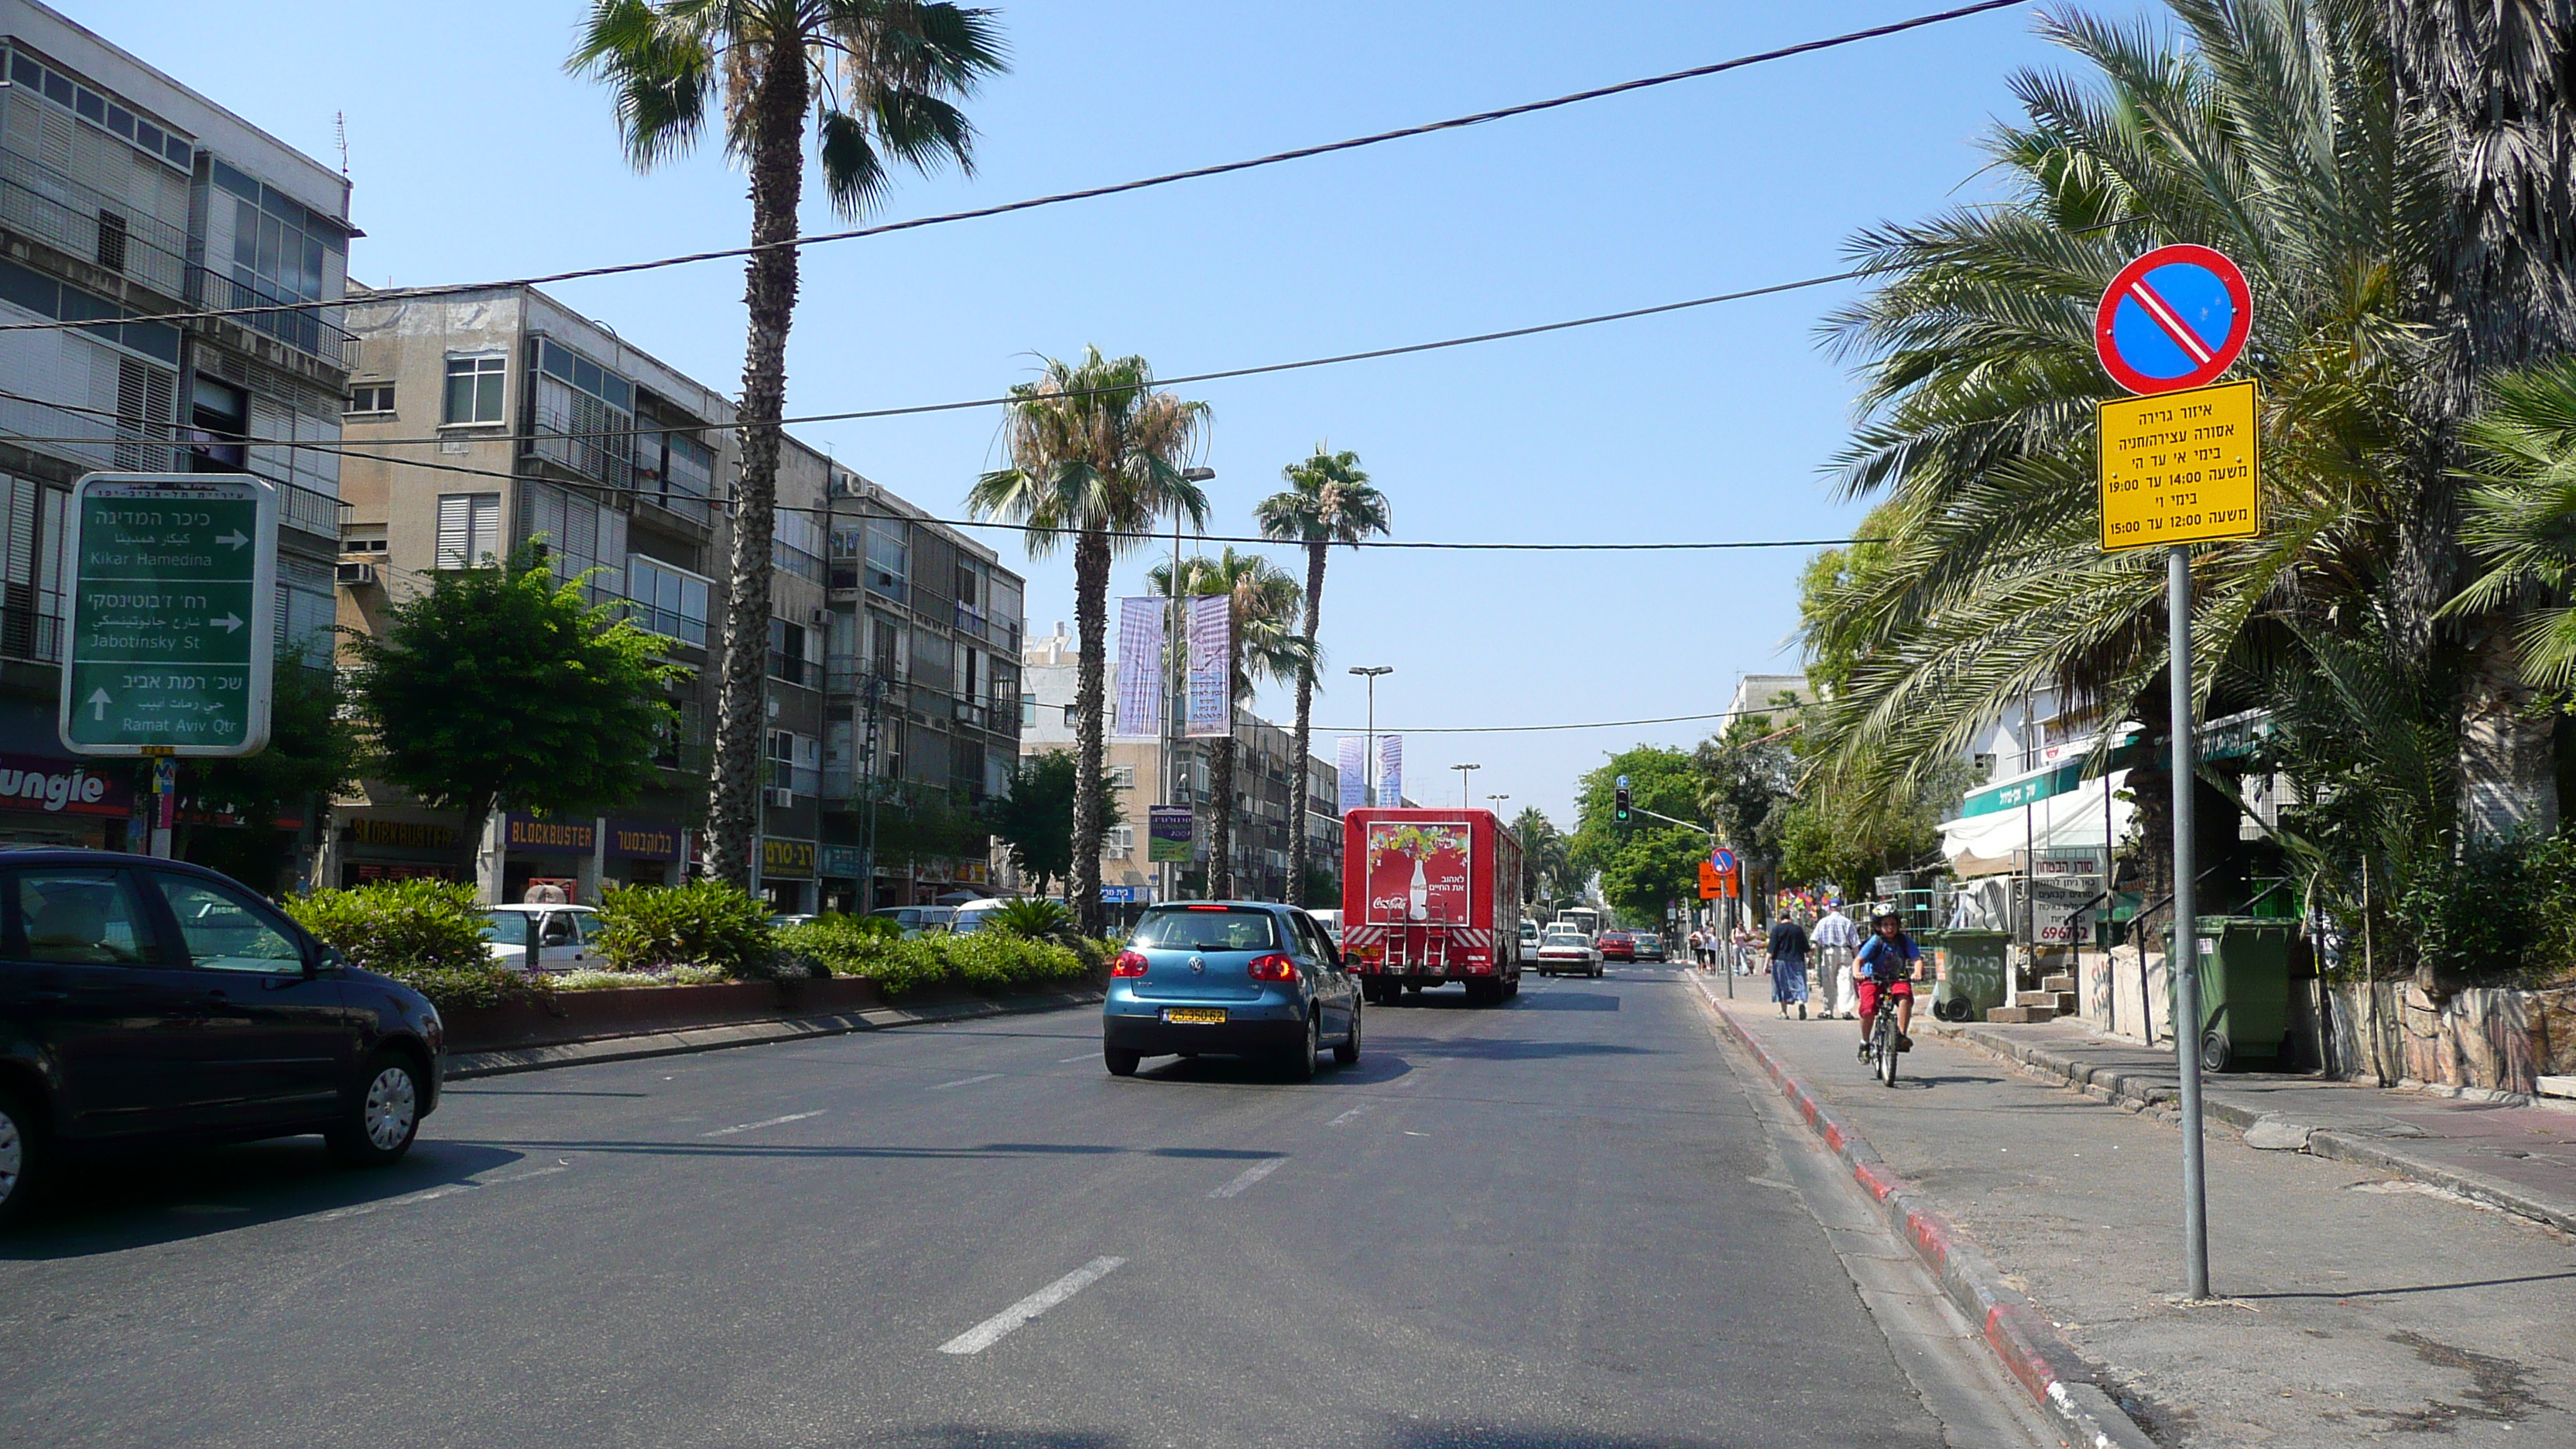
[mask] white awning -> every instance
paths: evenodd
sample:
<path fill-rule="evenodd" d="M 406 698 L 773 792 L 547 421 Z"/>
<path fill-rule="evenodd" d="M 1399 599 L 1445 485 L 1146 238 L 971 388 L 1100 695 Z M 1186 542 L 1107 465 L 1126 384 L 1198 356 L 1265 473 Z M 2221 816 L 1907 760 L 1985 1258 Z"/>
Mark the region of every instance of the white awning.
<path fill-rule="evenodd" d="M 1964 817 L 1941 823 L 1943 853 L 1953 873 L 1963 878 L 2024 871 L 2026 845 L 2045 857 L 2050 851 L 2102 850 L 2106 844 L 2105 795 L 2110 792 L 2107 842 L 2126 836 L 2135 814 L 2130 802 L 2116 798 L 2130 772 L 2121 769 L 2102 779 L 2085 780 L 2069 791 L 2041 799 L 2026 807 Z"/>

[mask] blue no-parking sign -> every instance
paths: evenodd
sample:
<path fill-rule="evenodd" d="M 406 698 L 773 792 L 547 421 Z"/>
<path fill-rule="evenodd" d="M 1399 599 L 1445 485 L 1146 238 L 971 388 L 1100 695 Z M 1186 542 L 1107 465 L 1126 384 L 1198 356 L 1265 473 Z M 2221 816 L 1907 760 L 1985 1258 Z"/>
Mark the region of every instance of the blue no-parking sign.
<path fill-rule="evenodd" d="M 2209 248 L 2188 244 L 2160 247 L 2128 263 L 2104 292 L 2095 321 L 2096 350 L 2106 370 L 2119 385 L 2132 393 L 2150 395 L 2204 386 L 2224 374 L 2241 355 L 2251 324 L 2250 293 L 2241 270 L 2227 257 Z"/>

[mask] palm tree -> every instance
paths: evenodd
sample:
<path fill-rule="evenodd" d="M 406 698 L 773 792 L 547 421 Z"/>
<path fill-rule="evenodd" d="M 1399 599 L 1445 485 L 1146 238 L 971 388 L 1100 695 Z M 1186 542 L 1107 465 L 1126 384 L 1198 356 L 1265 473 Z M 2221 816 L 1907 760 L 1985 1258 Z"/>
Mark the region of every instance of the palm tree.
<path fill-rule="evenodd" d="M 2236 257 L 2254 287 L 2255 328 L 2244 371 L 2263 380 L 2267 535 L 2196 551 L 2198 692 L 2253 689 L 2251 677 L 2300 666 L 2303 631 L 2330 630 L 2338 608 L 2381 591 L 2396 567 L 2391 540 L 2416 498 L 2400 458 L 2414 428 L 2404 389 L 2423 342 L 2411 321 L 2440 231 L 2427 143 L 2392 98 L 2385 40 L 2369 7 L 2304 0 L 2169 0 L 2189 41 L 2179 50 L 2152 29 L 2060 14 L 2042 30 L 2092 66 L 2098 83 L 2027 72 L 2011 81 L 2027 121 L 1998 127 L 1989 148 L 2013 198 L 1863 235 L 1856 248 L 1881 285 L 1831 321 L 1830 339 L 1864 361 L 1863 424 L 1838 466 L 1845 493 L 1881 499 L 1862 530 L 1891 542 L 1855 552 L 1848 575 L 1822 588 L 1804 626 L 1812 653 L 1853 661 L 1845 688 L 1817 712 L 1818 763 L 1866 785 L 1920 784 L 2013 702 L 2050 685 L 2158 726 L 2163 719 L 2163 560 L 2155 553 L 2099 550 L 2094 483 L 2094 404 L 2111 390 L 2092 353 L 2091 314 L 2106 284 L 2125 260 L 2163 241 L 2199 241 Z M 2149 841 L 2165 841 L 2162 792 L 2144 772 L 2135 781 Z"/>
<path fill-rule="evenodd" d="M 809 127 L 831 205 L 853 219 L 886 197 L 894 163 L 925 173 L 950 162 L 971 173 L 973 128 L 953 102 L 1007 67 L 992 11 L 923 0 L 596 0 L 567 70 L 598 79 L 614 92 L 621 137 L 631 164 L 644 171 L 692 147 L 704 127 L 711 101 L 721 100 L 727 149 L 750 172 L 753 252 L 746 263 L 748 330 L 738 421 L 742 459 L 735 487 L 709 823 L 711 853 L 721 877 L 747 886 L 765 755 L 765 668 L 771 624 L 770 590 L 785 352 L 798 290 L 798 221 Z"/>
<path fill-rule="evenodd" d="M 1263 537 L 1303 543 L 1307 551 L 1307 574 L 1304 592 L 1304 636 L 1309 646 L 1309 660 L 1297 676 L 1293 750 L 1300 779 L 1293 808 L 1296 828 L 1292 833 L 1289 879 L 1303 884 L 1309 853 L 1302 777 L 1311 742 L 1311 708 L 1316 669 L 1322 660 L 1319 638 L 1320 607 L 1330 545 L 1352 545 L 1368 535 L 1386 533 L 1391 525 L 1387 500 L 1359 467 L 1355 452 L 1332 452 L 1320 442 L 1311 457 L 1281 470 L 1289 488 L 1257 503 L 1254 514 Z"/>
<path fill-rule="evenodd" d="M 1051 552 L 1066 532 L 1073 535 L 1078 641 L 1074 844 L 1067 888 L 1086 936 L 1100 935 L 1099 854 L 1105 829 L 1103 708 L 1106 661 L 1106 597 L 1111 561 L 1169 512 L 1204 523 L 1207 497 L 1183 472 L 1207 423 L 1207 407 L 1154 388 L 1150 365 L 1139 355 L 1107 360 L 1092 347 L 1078 365 L 1046 358 L 1039 380 L 1013 385 L 1005 434 L 1011 466 L 983 474 L 967 493 L 967 506 L 976 516 L 1030 525 L 1026 544 L 1032 557 Z"/>
<path fill-rule="evenodd" d="M 2557 0 L 2393 0 L 2386 6 L 2396 95 L 2431 133 L 2441 189 L 2443 240 L 2418 318 L 2433 341 L 2412 379 L 2412 401 L 2424 423 L 2407 460 L 2415 476 L 2417 504 L 2404 518 L 2397 591 L 2404 644 L 2428 658 L 2438 648 L 2460 659 L 2461 775 L 2466 828 L 2475 837 L 2552 829 L 2558 814 L 2550 723 L 2517 673 L 2510 618 L 2445 602 L 2459 577 L 2462 530 L 2460 475 L 2474 446 L 2461 431 L 2493 376 L 2576 350 L 2576 67 L 2576 6 Z M 2436 606 L 2452 625 L 2436 634 Z"/>
<path fill-rule="evenodd" d="M 2567 692 L 2576 683 L 2576 527 L 2576 359 L 2499 378 L 2490 386 L 2488 407 L 2463 432 L 2476 460 L 2476 486 L 2466 499 L 2461 542 L 2489 568 L 2450 607 L 2493 617 L 2517 613 L 2522 620 L 2515 634 L 2521 679 L 2530 688 Z"/>
<path fill-rule="evenodd" d="M 1239 554 L 1229 546 L 1217 559 L 1198 556 L 1181 560 L 1177 593 L 1184 597 L 1226 597 L 1229 601 L 1229 704 L 1248 704 L 1260 680 L 1284 681 L 1311 673 L 1313 651 L 1310 638 L 1292 632 L 1302 593 L 1293 578 L 1260 556 Z M 1210 773 L 1212 804 L 1209 845 L 1208 894 L 1224 900 L 1234 894 L 1232 843 L 1238 742 L 1229 720 L 1227 733 L 1217 741 Z M 1302 769 L 1292 770 L 1291 837 L 1302 836 Z M 1176 595 L 1173 567 L 1158 565 L 1148 575 L 1153 592 L 1166 598 Z M 1288 879 L 1290 892 L 1302 889 L 1302 876 L 1292 869 Z"/>

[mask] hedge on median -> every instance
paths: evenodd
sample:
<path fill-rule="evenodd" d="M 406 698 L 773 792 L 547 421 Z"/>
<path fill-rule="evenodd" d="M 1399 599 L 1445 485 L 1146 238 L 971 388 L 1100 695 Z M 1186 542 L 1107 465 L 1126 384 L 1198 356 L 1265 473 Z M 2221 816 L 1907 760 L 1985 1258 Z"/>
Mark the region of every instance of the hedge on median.
<path fill-rule="evenodd" d="M 988 929 L 963 935 L 925 935 L 905 940 L 887 930 L 886 923 L 831 913 L 777 932 L 782 953 L 819 965 L 833 975 L 870 978 L 889 996 L 947 983 L 982 992 L 1079 980 L 1091 974 L 1103 958 L 1099 942 L 1068 943 Z"/>
<path fill-rule="evenodd" d="M 475 890 L 469 885 L 424 879 L 379 882 L 347 889 L 318 891 L 283 903 L 289 915 L 324 943 L 339 949 L 352 965 L 404 982 L 428 997 L 440 1009 L 493 1006 L 511 1000 L 540 999 L 551 993 L 549 980 L 500 965 L 486 947 Z"/>

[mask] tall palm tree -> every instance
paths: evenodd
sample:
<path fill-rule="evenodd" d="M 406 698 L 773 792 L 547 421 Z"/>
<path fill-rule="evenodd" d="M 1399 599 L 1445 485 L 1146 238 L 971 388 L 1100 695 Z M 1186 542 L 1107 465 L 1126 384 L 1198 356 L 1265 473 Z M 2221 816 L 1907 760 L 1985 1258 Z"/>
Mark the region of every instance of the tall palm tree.
<path fill-rule="evenodd" d="M 1209 507 L 1203 491 L 1183 475 L 1208 420 L 1207 406 L 1154 388 L 1150 365 L 1139 355 L 1107 360 L 1093 347 L 1077 365 L 1046 358 L 1039 379 L 1012 386 L 1005 433 L 1010 466 L 983 474 L 967 493 L 967 507 L 977 516 L 1030 525 L 1026 545 L 1032 557 L 1050 553 L 1066 533 L 1073 535 L 1078 653 L 1075 713 L 1077 763 L 1073 855 L 1067 886 L 1085 935 L 1100 935 L 1099 854 L 1105 829 L 1103 712 L 1107 629 L 1106 600 L 1111 560 L 1171 512 L 1203 524 Z"/>
<path fill-rule="evenodd" d="M 2499 378 L 2490 387 L 2487 408 L 2465 428 L 2464 439 L 2474 451 L 2477 485 L 2466 499 L 2461 541 L 2488 568 L 2453 604 L 2453 609 L 2500 617 L 2519 615 L 2520 627 L 2515 633 L 2521 678 L 2530 687 L 2566 692 L 2576 685 L 2576 517 L 2576 359 Z"/>
<path fill-rule="evenodd" d="M 1311 457 L 1281 470 L 1289 488 L 1259 502 L 1254 512 L 1262 536 L 1303 543 L 1308 553 L 1304 597 L 1304 636 L 1309 645 L 1309 660 L 1296 679 L 1294 748 L 1299 781 L 1295 799 L 1289 878 L 1301 891 L 1310 852 L 1305 820 L 1303 773 L 1310 746 L 1311 708 L 1316 669 L 1321 660 L 1319 636 L 1320 609 L 1329 548 L 1336 543 L 1348 545 L 1390 529 L 1390 513 L 1386 497 L 1372 485 L 1352 451 L 1333 452 L 1320 442 Z"/>
<path fill-rule="evenodd" d="M 2433 341 L 2412 378 L 2413 402 L 2424 423 L 2408 461 L 2415 473 L 2417 505 L 2403 518 L 2397 598 L 2405 645 L 2429 657 L 2437 648 L 2460 659 L 2462 823 L 2474 837 L 2549 830 L 2558 816 L 2550 725 L 2516 671 L 2510 616 L 2447 605 L 2448 629 L 2436 633 L 2435 616 L 2460 578 L 2462 527 L 2460 476 L 2473 446 L 2461 433 L 2489 378 L 2576 350 L 2576 64 L 2576 0 L 2386 0 L 2396 94 L 2431 133 L 2441 186 L 2443 238 L 2419 317 Z"/>
<path fill-rule="evenodd" d="M 1260 680 L 1285 681 L 1311 673 L 1312 640 L 1293 631 L 1302 592 L 1293 578 L 1258 555 L 1239 554 L 1229 546 L 1218 558 L 1198 556 L 1181 560 L 1177 591 L 1172 566 L 1158 565 L 1148 573 L 1152 592 L 1164 597 L 1226 597 L 1229 601 L 1229 706 L 1249 703 Z M 1210 775 L 1212 802 L 1209 847 L 1208 894 L 1215 899 L 1230 898 L 1235 892 L 1232 846 L 1238 742 L 1232 727 L 1230 706 L 1227 732 L 1216 744 Z M 1302 768 L 1292 772 L 1291 824 L 1293 833 L 1302 835 Z M 1288 878 L 1291 893 L 1302 887 L 1302 877 L 1292 870 Z"/>
<path fill-rule="evenodd" d="M 613 91 L 621 136 L 631 164 L 644 171 L 694 146 L 714 101 L 722 104 L 726 149 L 750 172 L 753 252 L 746 263 L 747 340 L 738 418 L 742 461 L 735 487 L 709 820 L 710 844 L 719 876 L 747 886 L 765 755 L 765 667 L 771 624 L 770 592 L 785 353 L 798 291 L 798 223 L 809 129 L 831 206 L 841 217 L 856 218 L 887 196 L 896 163 L 924 173 L 950 163 L 971 174 L 973 128 L 953 102 L 1007 67 L 992 11 L 923 0 L 596 0 L 566 69 L 598 79 Z"/>
<path fill-rule="evenodd" d="M 2196 550 L 2198 692 L 2299 661 L 2303 630 L 2331 629 L 2337 607 L 2383 590 L 2395 567 L 2391 540 L 2415 498 L 2401 458 L 2415 427 L 2404 388 L 2424 341 L 2411 320 L 2441 230 L 2426 138 L 2396 105 L 2376 11 L 2340 0 L 2169 0 L 2186 42 L 2178 49 L 2155 29 L 2058 14 L 2042 30 L 2090 65 L 2092 80 L 2024 72 L 2011 81 L 2027 119 L 1998 127 L 1989 147 L 2011 199 L 1865 234 L 1856 247 L 1880 286 L 1831 321 L 1829 337 L 1864 362 L 1863 424 L 1839 465 L 1844 491 L 1881 500 L 1863 530 L 1887 539 L 1828 589 L 1806 625 L 1812 651 L 1856 660 L 1845 688 L 1819 711 L 1820 767 L 1918 783 L 2016 700 L 2049 685 L 2161 724 L 2164 562 L 2151 550 L 2106 555 L 2098 548 L 2093 408 L 2111 390 L 2094 359 L 2090 319 L 2105 285 L 2126 260 L 2161 242 L 2198 241 L 2236 257 L 2254 287 L 2254 331 L 2244 372 L 2263 380 L 2267 535 Z M 2163 841 L 2162 794 L 2144 774 L 2136 781 L 2148 840 Z"/>

